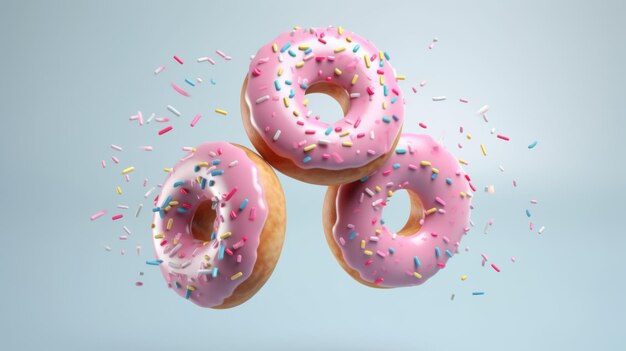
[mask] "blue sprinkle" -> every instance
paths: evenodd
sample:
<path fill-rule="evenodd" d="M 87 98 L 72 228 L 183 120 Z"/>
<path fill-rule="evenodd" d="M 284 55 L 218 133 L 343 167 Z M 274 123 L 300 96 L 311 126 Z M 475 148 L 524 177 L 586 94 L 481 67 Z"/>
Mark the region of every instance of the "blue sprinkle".
<path fill-rule="evenodd" d="M 308 156 L 303 159 L 303 163 L 307 163 L 311 161 L 313 159 L 309 156 Z"/>
<path fill-rule="evenodd" d="M 185 82 L 192 86 L 193 87 L 195 87 L 195 84 L 191 81 L 189 79 L 185 79 Z"/>
<path fill-rule="evenodd" d="M 352 231 L 349 235 L 349 240 L 353 240 L 356 236 L 358 234 L 354 231 Z"/>
<path fill-rule="evenodd" d="M 212 187 L 215 183 L 215 181 L 214 180 L 210 180 L 209 183 L 209 187 Z"/>
<path fill-rule="evenodd" d="M 200 169 L 201 168 L 197 165 L 195 166 L 194 167 L 194 172 L 198 172 Z"/>
<path fill-rule="evenodd" d="M 176 187 L 184 185 L 186 183 L 183 181 L 178 181 L 174 183 L 173 187 L 176 188 Z"/>
<path fill-rule="evenodd" d="M 283 45 L 283 46 L 280 50 L 281 53 L 283 53 L 287 50 L 288 50 L 291 45 L 291 44 L 292 43 L 288 42 Z"/>
<path fill-rule="evenodd" d="M 393 104 L 397 101 L 398 97 L 399 96 L 394 96 L 391 100 L 391 104 Z"/>
<path fill-rule="evenodd" d="M 146 261 L 147 266 L 148 265 L 152 265 L 156 266 L 160 265 L 163 261 L 164 260 L 154 260 L 152 261 Z"/>
<path fill-rule="evenodd" d="M 446 178 L 446 182 L 448 185 L 452 185 L 452 179 L 450 178 Z"/>
<path fill-rule="evenodd" d="M 536 146 L 538 142 L 536 141 L 534 141 L 534 142 L 528 145 L 528 149 L 532 149 Z"/>
<path fill-rule="evenodd" d="M 381 225 L 384 225 L 385 223 L 384 219 L 381 218 L 380 221 Z"/>
<path fill-rule="evenodd" d="M 361 178 L 360 181 L 363 182 L 367 181 L 369 177 L 370 176 L 365 176 Z"/>
<path fill-rule="evenodd" d="M 159 211 L 159 215 L 161 219 L 163 219 L 165 215 L 165 213 L 162 209 Z"/>
<path fill-rule="evenodd" d="M 306 84 L 305 83 L 301 83 L 300 86 L 301 88 L 305 90 L 308 89 L 309 86 Z"/>
<path fill-rule="evenodd" d="M 293 89 L 290 90 L 289 98 L 293 98 L 295 95 L 295 93 Z"/>
<path fill-rule="evenodd" d="M 395 115 L 392 115 L 392 117 L 396 122 L 399 121 L 399 117 Z"/>
<path fill-rule="evenodd" d="M 383 88 L 384 96 L 388 96 L 388 89 L 387 85 L 384 85 Z"/>
<path fill-rule="evenodd" d="M 201 189 L 205 189 L 207 181 L 206 178 L 202 178 L 201 180 L 200 187 L 201 185 Z"/>
<path fill-rule="evenodd" d="M 485 293 L 481 291 L 476 291 L 478 292 L 472 292 L 472 295 L 475 296 L 484 295 Z"/>
<path fill-rule="evenodd" d="M 379 64 L 379 67 L 383 67 L 384 66 L 384 62 L 382 59 Z"/>
<path fill-rule="evenodd" d="M 217 278 L 218 274 L 218 267 L 213 267 L 212 272 L 211 274 L 213 278 Z"/>
<path fill-rule="evenodd" d="M 191 290 L 187 289 L 186 288 L 185 299 L 189 299 L 191 295 Z"/>
<path fill-rule="evenodd" d="M 392 247 L 391 246 L 388 250 L 390 254 L 394 254 L 395 253 L 395 249 Z"/>
<path fill-rule="evenodd" d="M 220 242 L 220 245 L 218 255 L 218 260 L 222 260 L 224 259 L 224 255 L 225 249 L 226 248 L 223 242 Z"/>
<path fill-rule="evenodd" d="M 285 84 L 288 85 L 292 85 L 292 81 L 290 80 L 285 80 Z"/>
<path fill-rule="evenodd" d="M 216 232 L 212 232 L 211 235 L 211 240 L 215 240 L 216 238 L 216 234 L 217 236 Z"/>
<path fill-rule="evenodd" d="M 406 153 L 406 149 L 397 149 L 395 150 L 396 154 L 404 154 Z"/>
<path fill-rule="evenodd" d="M 438 173 L 432 173 L 431 178 L 431 180 L 434 180 L 437 176 Z"/>
<path fill-rule="evenodd" d="M 239 207 L 239 211 L 242 211 L 246 206 L 249 200 L 247 199 L 249 198 L 245 198 L 242 202 L 240 206 Z"/>
<path fill-rule="evenodd" d="M 386 60 L 390 60 L 390 57 L 388 53 L 386 52 L 384 52 L 384 58 L 385 56 Z"/>
<path fill-rule="evenodd" d="M 291 50 L 288 50 L 288 54 L 293 57 L 296 57 L 296 53 Z"/>
<path fill-rule="evenodd" d="M 220 175 L 221 175 L 225 172 L 222 170 L 215 170 L 211 172 L 211 175 L 213 176 Z"/>
<path fill-rule="evenodd" d="M 447 249 L 446 248 L 445 252 L 448 257 L 452 257 L 452 253 Z"/>
<path fill-rule="evenodd" d="M 438 259 L 440 256 L 440 251 L 439 247 L 435 247 L 435 254 Z"/>
<path fill-rule="evenodd" d="M 166 199 L 162 206 L 160 207 L 163 208 L 167 207 L 172 200 L 172 196 L 170 194 Z"/>
<path fill-rule="evenodd" d="M 212 165 L 219 165 L 221 161 L 219 160 L 221 159 L 215 159 L 213 160 L 212 161 Z"/>
<path fill-rule="evenodd" d="M 386 123 L 390 123 L 391 121 L 391 119 L 385 116 L 381 119 Z"/>
<path fill-rule="evenodd" d="M 421 264 L 417 256 L 414 256 L 414 262 L 415 266 L 419 268 L 421 265 Z"/>
<path fill-rule="evenodd" d="M 529 210 L 527 209 L 526 208 L 526 213 L 527 217 L 529 217 L 530 219 L 531 215 L 531 214 Z"/>
<path fill-rule="evenodd" d="M 178 290 L 179 289 L 181 288 L 181 284 L 177 281 L 175 282 L 175 286 Z"/>
<path fill-rule="evenodd" d="M 187 213 L 188 211 L 188 209 L 187 208 L 179 207 L 177 208 L 177 212 L 182 213 Z"/>
<path fill-rule="evenodd" d="M 392 167 L 395 169 L 396 169 L 400 168 L 400 164 L 398 163 L 394 163 Z"/>
<path fill-rule="evenodd" d="M 308 54 L 312 52 L 312 48 L 309 48 L 305 50 L 304 53 L 304 54 Z"/>
<path fill-rule="evenodd" d="M 154 212 L 158 212 L 162 209 L 159 207 L 155 207 L 151 210 Z"/>
<path fill-rule="evenodd" d="M 332 127 L 328 127 L 325 131 L 325 135 L 330 135 L 330 133 L 331 133 L 333 129 Z"/>
<path fill-rule="evenodd" d="M 278 80 L 275 80 L 274 83 L 275 89 L 278 91 L 280 91 L 281 88 L 280 83 Z"/>
<path fill-rule="evenodd" d="M 215 79 L 211 78 L 210 81 L 212 85 L 216 85 L 216 83 Z"/>
<path fill-rule="evenodd" d="M 356 53 L 360 48 L 360 45 L 358 44 L 356 44 L 352 51 L 354 52 L 352 53 Z"/>

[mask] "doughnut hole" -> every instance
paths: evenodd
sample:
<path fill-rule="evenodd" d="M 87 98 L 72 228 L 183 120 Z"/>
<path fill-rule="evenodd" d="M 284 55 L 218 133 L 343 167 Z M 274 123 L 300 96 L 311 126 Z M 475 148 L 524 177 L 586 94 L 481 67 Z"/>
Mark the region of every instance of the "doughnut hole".
<path fill-rule="evenodd" d="M 217 216 L 217 213 L 215 209 L 212 209 L 212 201 L 208 200 L 201 203 L 196 209 L 193 215 L 191 223 L 191 232 L 194 239 L 202 241 L 210 241 L 214 226 L 214 223 Z"/>
<path fill-rule="evenodd" d="M 338 116 L 342 112 L 341 118 L 337 118 L 334 120 L 339 120 L 346 116 L 350 108 L 350 98 L 348 92 L 342 87 L 335 83 L 323 81 L 319 81 L 314 83 L 307 88 L 304 95 L 312 95 L 308 97 L 309 101 L 308 106 L 309 110 L 312 111 L 314 116 Z M 329 123 L 326 121 L 321 121 L 332 125 L 335 121 L 333 123 Z M 337 109 L 337 103 L 341 109 L 342 110 Z"/>
<path fill-rule="evenodd" d="M 424 208 L 419 196 L 410 190 L 402 190 L 394 192 L 392 197 L 387 200 L 388 203 L 384 210 L 383 218 L 385 219 L 385 225 L 391 232 L 395 232 L 399 235 L 405 236 L 409 236 L 413 235 L 420 230 L 421 226 L 420 221 L 422 220 L 424 213 Z M 399 228 L 404 222 L 404 226 L 400 230 L 396 231 L 396 228 Z"/>

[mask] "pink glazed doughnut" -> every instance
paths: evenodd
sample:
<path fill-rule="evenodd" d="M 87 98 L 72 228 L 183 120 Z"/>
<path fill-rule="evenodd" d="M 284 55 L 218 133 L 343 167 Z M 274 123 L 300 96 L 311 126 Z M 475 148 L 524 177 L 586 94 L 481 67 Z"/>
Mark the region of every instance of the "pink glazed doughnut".
<path fill-rule="evenodd" d="M 338 28 L 327 28 L 295 29 L 281 35 L 261 48 L 252 61 L 241 91 L 241 109 L 245 130 L 258 152 L 274 167 L 288 176 L 309 183 L 327 185 L 336 185 L 357 180 L 378 168 L 389 156 L 401 134 L 404 112 L 404 102 L 395 71 L 389 62 L 389 55 L 373 46 L 370 42 L 351 32 Z M 333 123 L 327 123 L 309 111 L 307 93 L 325 93 L 336 99 L 342 107 L 344 116 Z"/>
<path fill-rule="evenodd" d="M 243 146 L 223 142 L 203 143 L 177 163 L 163 184 L 162 191 L 155 201 L 153 227 L 153 243 L 157 260 L 146 262 L 150 264 L 159 264 L 163 275 L 169 286 L 179 295 L 202 307 L 227 308 L 241 304 L 253 296 L 269 278 L 277 262 L 283 244 L 285 229 L 285 202 L 281 186 L 272 168 L 256 154 Z"/>
<path fill-rule="evenodd" d="M 342 267 L 356 280 L 371 287 L 391 288 L 417 285 L 421 284 L 445 267 L 446 262 L 456 252 L 461 238 L 468 230 L 470 207 L 469 181 L 452 155 L 428 135 L 403 134 L 394 153 L 379 170 L 359 181 L 329 188 L 326 195 L 323 211 L 323 225 L 330 248 Z M 411 211 L 406 225 L 397 233 L 393 233 L 383 224 L 383 210 L 393 193 L 399 190 L 408 190 L 411 203 Z"/>

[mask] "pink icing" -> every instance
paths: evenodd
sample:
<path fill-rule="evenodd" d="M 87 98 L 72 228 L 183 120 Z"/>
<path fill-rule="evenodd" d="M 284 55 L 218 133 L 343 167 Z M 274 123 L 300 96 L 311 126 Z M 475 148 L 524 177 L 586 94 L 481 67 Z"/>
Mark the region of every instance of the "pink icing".
<path fill-rule="evenodd" d="M 449 257 L 456 253 L 461 238 L 467 230 L 470 209 L 469 184 L 455 157 L 427 135 L 402 134 L 394 153 L 379 170 L 365 179 L 339 186 L 336 202 L 338 219 L 333 227 L 333 235 L 347 264 L 358 272 L 363 280 L 385 287 L 396 287 L 420 285 L 444 267 Z M 407 189 L 418 195 L 425 208 L 424 221 L 419 231 L 409 236 L 398 235 L 392 232 L 382 223 L 383 209 L 389 199 L 387 192 Z M 425 214 L 434 207 L 433 213 Z M 365 243 L 361 249 L 363 239 Z"/>
<path fill-rule="evenodd" d="M 153 242 L 157 260 L 162 260 L 160 268 L 168 284 L 178 294 L 203 307 L 219 306 L 243 282 L 250 276 L 256 261 L 260 235 L 268 213 L 257 167 L 240 148 L 225 142 L 214 142 L 200 145 L 195 152 L 189 153 L 174 167 L 163 185 L 162 191 L 155 201 L 154 216 Z M 198 205 L 210 201 L 216 213 L 213 229 L 213 238 L 206 245 L 192 236 L 191 222 Z M 169 196 L 171 200 L 179 202 L 164 212 Z M 169 220 L 173 220 L 171 228 L 167 229 Z"/>
<path fill-rule="evenodd" d="M 258 133 L 273 152 L 292 161 L 302 169 L 317 168 L 335 170 L 362 167 L 390 150 L 401 129 L 404 113 L 404 102 L 400 88 L 397 83 L 395 71 L 389 62 L 387 54 L 377 49 L 368 41 L 353 33 L 334 28 L 313 28 L 294 30 L 283 34 L 260 49 L 250 64 L 246 100 L 251 112 L 251 122 Z M 331 124 L 326 123 L 312 115 L 305 103 L 305 89 L 315 83 L 323 81 L 333 83 L 343 87 L 350 96 L 350 109 L 346 116 Z"/>

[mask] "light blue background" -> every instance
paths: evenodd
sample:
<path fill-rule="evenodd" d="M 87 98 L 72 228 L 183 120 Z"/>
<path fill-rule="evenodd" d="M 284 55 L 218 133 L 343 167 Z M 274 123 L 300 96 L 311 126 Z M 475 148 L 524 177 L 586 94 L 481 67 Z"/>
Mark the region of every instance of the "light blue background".
<path fill-rule="evenodd" d="M 256 349 L 433 350 L 623 350 L 625 268 L 623 257 L 625 238 L 624 131 L 625 13 L 622 1 L 436 1 L 390 2 L 288 1 L 254 5 L 222 2 L 16 1 L 0 5 L 0 122 L 1 192 L 0 339 L 4 350 Z M 266 286 L 249 302 L 232 310 L 201 309 L 169 292 L 158 270 L 143 263 L 151 257 L 148 202 L 140 180 L 149 178 L 150 187 L 166 177 L 160 168 L 170 166 L 183 155 L 181 147 L 222 139 L 250 146 L 239 119 L 239 92 L 250 57 L 260 46 L 293 26 L 322 26 L 339 24 L 367 38 L 390 53 L 394 67 L 409 79 L 401 84 L 407 97 L 405 131 L 420 132 L 418 121 L 429 125 L 428 131 L 456 154 L 471 161 L 467 168 L 480 192 L 475 196 L 474 228 L 461 244 L 471 248 L 452 259 L 447 268 L 421 287 L 389 290 L 368 289 L 351 280 L 334 260 L 324 240 L 320 218 L 324 189 L 280 176 L 288 204 L 287 238 L 279 264 Z M 166 104 L 175 105 L 184 115 L 173 120 L 174 131 L 157 138 L 158 124 L 139 127 L 127 118 L 138 110 L 167 117 Z M 385 214 L 392 227 L 398 229 L 406 215 L 407 197 L 400 193 Z M 192 90 L 191 100 L 175 94 L 167 84 L 196 76 L 206 81 Z M 318 96 L 311 104 L 325 115 L 339 110 Z M 109 220 L 119 203 L 130 205 L 123 223 Z M 479 264 L 481 251 L 502 268 L 501 274 Z M 128 184 L 121 180 L 120 168 L 131 165 L 137 168 Z M 488 125 L 474 113 L 484 104 L 491 105 Z M 89 216 L 103 207 L 110 210 L 106 217 L 90 223 Z M 507 144 L 488 133 L 492 127 L 513 139 Z M 217 61 L 216 66 L 195 63 L 195 58 L 209 55 Z M 122 223 L 132 229 L 131 240 L 121 243 Z M 529 208 L 537 229 L 530 233 L 524 209 Z M 204 115 L 194 130 L 187 125 L 196 112 Z M 470 142 L 457 132 L 460 124 L 475 136 Z M 429 83 L 415 95 L 409 89 L 424 79 Z M 217 48 L 234 57 L 227 63 L 214 53 Z M 496 221 L 487 236 L 481 231 L 490 217 Z M 494 183 L 497 193 L 488 196 L 480 189 Z M 162 63 L 168 68 L 156 78 L 151 72 Z M 490 154 L 485 158 L 480 153 L 478 144 L 484 141 Z M 137 204 L 144 203 L 143 216 L 133 219 Z M 230 112 L 226 118 L 212 112 L 217 106 Z M 440 38 L 433 51 L 426 48 L 434 37 Z M 432 102 L 432 96 L 448 96 L 447 102 Z M 114 166 L 109 156 L 118 155 L 123 164 Z M 138 150 L 140 145 L 153 145 L 153 153 Z M 133 251 L 137 242 L 144 248 L 140 258 Z M 120 153 L 110 149 L 112 142 L 126 148 Z M 113 188 L 121 183 L 125 195 L 117 196 Z M 143 270 L 143 288 L 133 285 Z M 186 65 L 175 64 L 172 55 L 183 57 Z M 534 140 L 540 141 L 533 151 L 525 147 Z M 458 97 L 470 98 L 470 104 L 459 104 Z M 106 159 L 110 167 L 100 169 L 100 159 Z M 471 296 L 476 289 L 487 292 L 485 296 Z M 544 235 L 535 233 L 544 224 Z"/>

